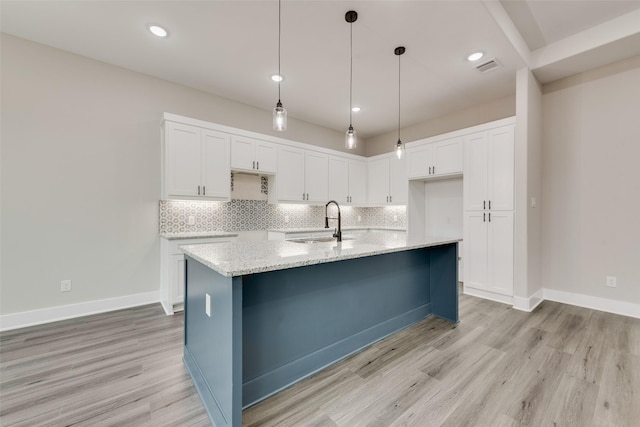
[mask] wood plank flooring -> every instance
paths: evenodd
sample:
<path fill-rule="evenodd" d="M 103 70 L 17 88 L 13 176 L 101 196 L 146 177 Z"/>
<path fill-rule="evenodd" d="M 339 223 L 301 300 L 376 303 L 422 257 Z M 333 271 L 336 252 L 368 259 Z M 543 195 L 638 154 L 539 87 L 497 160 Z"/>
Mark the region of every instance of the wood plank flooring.
<path fill-rule="evenodd" d="M 420 322 L 244 411 L 244 426 L 420 426 L 593 426 L 640 427 L 640 320 L 551 302 L 544 302 L 532 313 L 519 312 L 505 305 L 464 295 L 460 297 L 460 323 L 456 325 L 434 318 Z M 183 315 L 165 316 L 158 304 L 0 333 L 0 426 L 209 426 L 209 421 L 182 363 Z"/>

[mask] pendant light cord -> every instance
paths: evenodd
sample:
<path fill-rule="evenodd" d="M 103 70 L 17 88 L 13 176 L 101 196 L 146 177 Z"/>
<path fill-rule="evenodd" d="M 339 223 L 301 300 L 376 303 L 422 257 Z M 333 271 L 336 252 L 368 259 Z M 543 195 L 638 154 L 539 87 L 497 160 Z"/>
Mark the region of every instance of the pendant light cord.
<path fill-rule="evenodd" d="M 353 50 L 352 45 L 353 47 L 352 38 L 352 23 L 350 23 L 350 98 L 349 105 L 350 123 L 350 127 L 352 127 L 352 83 L 353 77 L 352 79 L 353 73 Z"/>
<path fill-rule="evenodd" d="M 401 60 L 400 59 L 401 55 L 398 55 L 398 141 L 400 141 L 400 126 L 401 120 L 400 118 L 401 104 L 400 100 L 401 96 L 401 71 L 400 64 Z"/>
<path fill-rule="evenodd" d="M 280 89 L 282 77 L 281 72 L 281 0 L 278 0 L 278 74 L 279 78 L 278 83 L 278 103 L 281 103 L 281 99 Z"/>

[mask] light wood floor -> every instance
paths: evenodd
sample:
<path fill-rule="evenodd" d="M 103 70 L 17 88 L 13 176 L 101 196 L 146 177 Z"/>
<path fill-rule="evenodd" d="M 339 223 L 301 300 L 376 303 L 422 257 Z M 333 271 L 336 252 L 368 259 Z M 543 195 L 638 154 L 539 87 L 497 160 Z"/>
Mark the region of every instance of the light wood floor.
<path fill-rule="evenodd" d="M 467 296 L 461 296 L 461 322 L 456 325 L 437 319 L 428 319 L 405 330 L 243 412 L 244 426 L 507 426 L 640 426 L 640 320 L 545 301 L 532 313 L 519 312 L 504 305 Z M 181 361 L 183 316 L 166 317 L 158 304 L 40 326 L 0 334 L 0 426 L 209 426 L 208 419 Z"/>

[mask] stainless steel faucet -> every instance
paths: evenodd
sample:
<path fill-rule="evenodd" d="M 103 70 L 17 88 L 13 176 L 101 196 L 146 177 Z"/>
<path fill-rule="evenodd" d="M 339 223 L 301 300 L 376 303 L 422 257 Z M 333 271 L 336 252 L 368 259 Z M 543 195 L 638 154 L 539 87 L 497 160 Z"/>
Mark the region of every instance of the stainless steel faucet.
<path fill-rule="evenodd" d="M 338 202 L 331 200 L 326 204 L 325 209 L 325 228 L 329 228 L 329 219 L 336 220 L 336 218 L 338 222 L 338 226 L 333 235 L 333 237 L 337 238 L 337 241 L 340 242 L 342 241 L 341 220 L 341 215 L 340 208 Z M 328 217 L 328 207 L 331 203 L 335 204 L 338 210 L 338 214 L 337 218 L 333 217 Z"/>

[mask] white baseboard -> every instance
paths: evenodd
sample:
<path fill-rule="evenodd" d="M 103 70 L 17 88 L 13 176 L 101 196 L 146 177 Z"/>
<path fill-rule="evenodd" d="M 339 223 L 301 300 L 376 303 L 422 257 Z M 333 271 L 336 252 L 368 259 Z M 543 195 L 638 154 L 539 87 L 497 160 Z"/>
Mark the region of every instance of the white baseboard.
<path fill-rule="evenodd" d="M 543 293 L 544 299 L 557 302 L 564 303 L 597 310 L 636 318 L 640 318 L 640 304 L 631 303 L 623 301 L 609 299 L 581 294 L 567 292 L 552 289 L 544 288 Z"/>
<path fill-rule="evenodd" d="M 544 302 L 543 293 L 543 289 L 539 289 L 538 291 L 531 296 L 527 298 L 520 297 L 514 296 L 513 299 L 514 302 L 513 307 L 518 310 L 529 312 L 533 311 L 543 300 Z"/>
<path fill-rule="evenodd" d="M 79 317 L 143 305 L 160 302 L 160 291 L 154 291 L 125 296 L 66 305 L 36 310 L 0 315 L 0 331 L 4 331 L 42 324 Z"/>
<path fill-rule="evenodd" d="M 463 286 L 463 293 L 469 295 L 502 303 L 512 305 L 514 304 L 513 297 L 482 290 L 468 287 L 469 286 Z"/>

